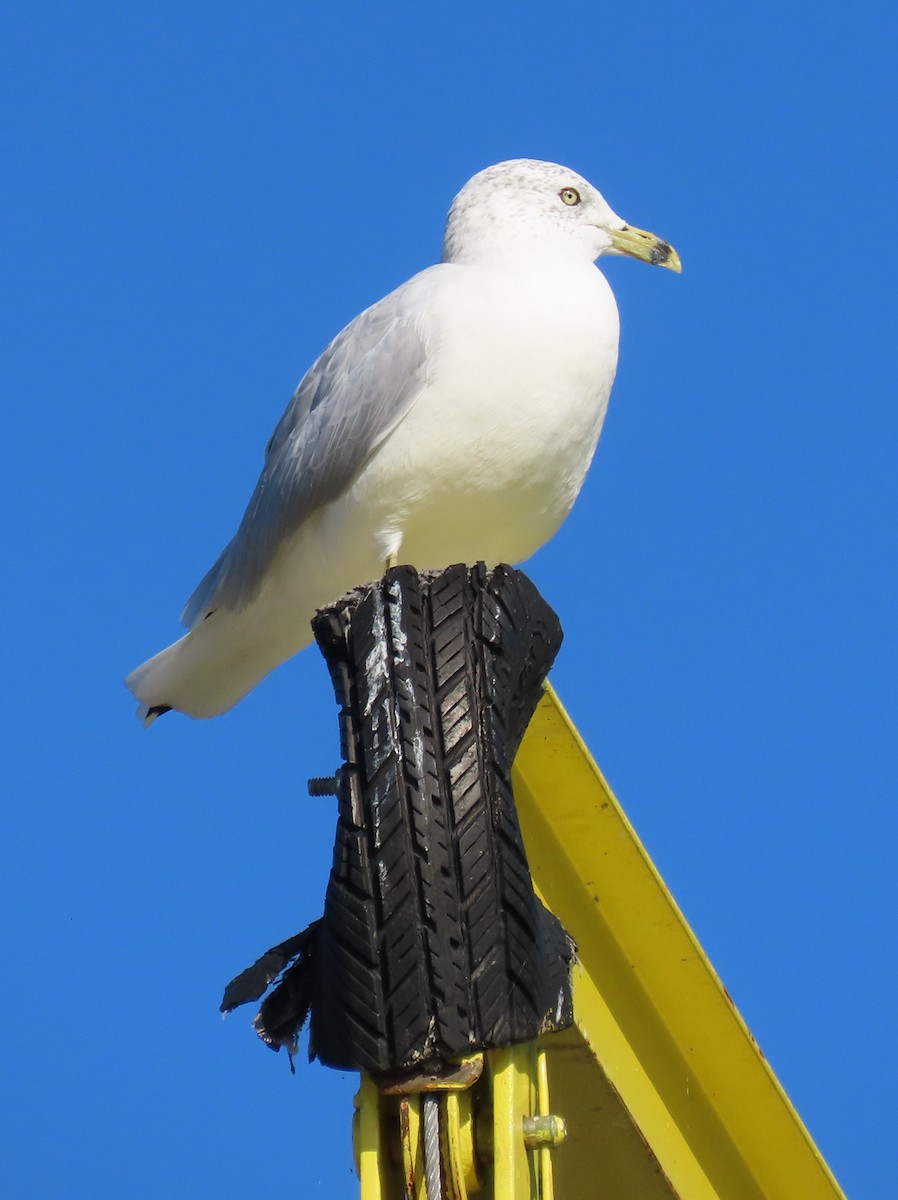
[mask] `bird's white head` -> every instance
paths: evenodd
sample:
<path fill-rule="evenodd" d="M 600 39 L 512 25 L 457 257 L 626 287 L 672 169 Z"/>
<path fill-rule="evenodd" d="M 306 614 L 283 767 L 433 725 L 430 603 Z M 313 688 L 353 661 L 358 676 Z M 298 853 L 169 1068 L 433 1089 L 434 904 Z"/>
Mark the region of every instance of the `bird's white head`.
<path fill-rule="evenodd" d="M 669 245 L 654 235 L 632 228 L 612 210 L 600 193 L 579 174 L 561 165 L 530 159 L 516 159 L 496 164 L 476 174 L 461 190 L 452 203 L 445 228 L 442 258 L 444 262 L 505 262 L 522 264 L 543 259 L 593 261 L 603 254 L 625 254 L 680 271 L 679 258 Z"/>

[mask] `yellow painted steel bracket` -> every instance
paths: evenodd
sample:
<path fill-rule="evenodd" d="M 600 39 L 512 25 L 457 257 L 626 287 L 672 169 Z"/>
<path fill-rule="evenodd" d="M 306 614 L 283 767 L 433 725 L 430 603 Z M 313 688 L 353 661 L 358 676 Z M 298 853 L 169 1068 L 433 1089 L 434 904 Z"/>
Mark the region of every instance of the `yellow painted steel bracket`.
<path fill-rule="evenodd" d="M 641 1198 L 677 1196 L 690 1200 L 844 1200 L 843 1194 L 552 689 L 548 687 L 521 745 L 514 767 L 514 792 L 536 889 L 577 943 L 579 960 L 574 976 L 575 1029 L 543 1040 L 549 1056 L 554 1105 L 568 1119 L 569 1141 L 559 1155 L 556 1177 L 559 1194 L 572 1200 L 637 1195 Z"/>
<path fill-rule="evenodd" d="M 449 1081 L 418 1079 L 407 1081 L 411 1090 L 403 1091 L 401 1083 L 364 1074 L 356 1100 L 354 1147 L 362 1200 L 400 1199 L 427 1200 L 424 1166 L 422 1099 L 430 1091 L 439 1095 L 440 1149 L 445 1200 L 467 1200 L 476 1195 L 495 1200 L 554 1200 L 552 1152 L 565 1138 L 565 1120 L 549 1111 L 547 1055 L 533 1042 L 465 1059 L 478 1067 Z"/>

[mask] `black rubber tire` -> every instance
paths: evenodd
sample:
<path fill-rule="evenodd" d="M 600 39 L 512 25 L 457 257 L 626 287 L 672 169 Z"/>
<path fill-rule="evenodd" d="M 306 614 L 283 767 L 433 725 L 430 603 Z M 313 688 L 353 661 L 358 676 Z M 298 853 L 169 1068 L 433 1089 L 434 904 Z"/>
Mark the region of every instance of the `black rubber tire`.
<path fill-rule="evenodd" d="M 562 638 L 558 619 L 523 573 L 501 565 L 490 572 L 480 564 L 423 574 L 401 566 L 320 613 L 312 626 L 330 670 L 340 710 L 342 755 L 337 835 L 323 918 L 304 933 L 274 948 L 228 986 L 223 1009 L 261 995 L 281 965 L 298 956 L 258 1012 L 256 1030 L 271 1046 L 295 1051 L 297 1035 L 311 1007 L 311 1053 L 333 1067 L 379 1071 L 417 1067 L 423 1063 L 533 1039 L 545 1029 L 565 1028 L 572 1020 L 570 971 L 575 948 L 563 928 L 535 897 L 513 797 L 510 767 Z"/>
<path fill-rule="evenodd" d="M 562 638 L 558 620 L 523 574 L 504 566 L 488 571 L 482 565 L 420 576 L 408 566 L 390 570 L 382 581 L 320 615 L 313 628 L 327 660 L 341 708 L 343 767 L 338 831 L 324 917 L 317 935 L 311 1028 L 314 1053 L 330 1065 L 379 1071 L 531 1039 L 545 1028 L 570 1024 L 570 940 L 534 894 L 511 789 L 511 763 Z"/>

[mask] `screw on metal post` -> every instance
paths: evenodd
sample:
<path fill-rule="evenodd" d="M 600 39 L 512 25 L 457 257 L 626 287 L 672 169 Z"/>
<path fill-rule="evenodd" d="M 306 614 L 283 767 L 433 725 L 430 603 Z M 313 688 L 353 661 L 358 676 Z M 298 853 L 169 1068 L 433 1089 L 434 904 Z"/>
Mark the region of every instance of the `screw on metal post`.
<path fill-rule="evenodd" d="M 332 796 L 339 797 L 341 782 L 341 772 L 337 771 L 334 775 L 323 777 L 313 777 L 308 780 L 308 793 L 310 797 Z"/>

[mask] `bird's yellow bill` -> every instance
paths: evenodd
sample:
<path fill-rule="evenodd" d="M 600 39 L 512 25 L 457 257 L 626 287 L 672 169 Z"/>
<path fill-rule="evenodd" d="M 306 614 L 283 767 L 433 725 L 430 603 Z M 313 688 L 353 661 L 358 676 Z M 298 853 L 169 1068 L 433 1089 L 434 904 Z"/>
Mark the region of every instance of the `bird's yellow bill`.
<path fill-rule="evenodd" d="M 626 225 L 623 229 L 609 229 L 608 232 L 615 252 L 641 260 L 651 264 L 665 267 L 679 273 L 682 269 L 679 255 L 668 243 L 650 232 Z"/>

